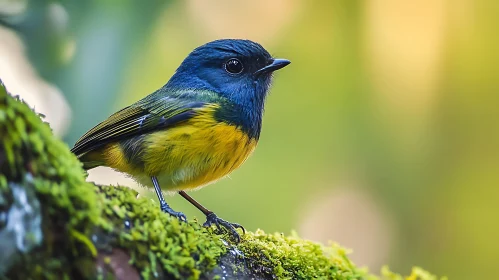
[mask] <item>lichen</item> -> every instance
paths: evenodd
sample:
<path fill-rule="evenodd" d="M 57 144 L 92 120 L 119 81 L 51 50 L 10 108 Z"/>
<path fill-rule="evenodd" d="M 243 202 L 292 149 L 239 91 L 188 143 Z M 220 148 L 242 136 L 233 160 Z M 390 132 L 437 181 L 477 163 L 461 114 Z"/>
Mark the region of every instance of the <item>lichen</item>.
<path fill-rule="evenodd" d="M 3 256 L 8 262 L 1 261 L 0 278 L 15 279 L 187 279 L 228 279 L 232 278 L 247 279 L 343 279 L 432 280 L 438 278 L 416 267 L 410 276 L 405 278 L 384 268 L 380 277 L 372 276 L 365 270 L 357 268 L 348 258 L 346 250 L 335 244 L 326 247 L 317 243 L 300 239 L 297 235 L 267 234 L 261 231 L 247 233 L 239 244 L 232 243 L 228 235 L 200 226 L 196 220 L 184 224 L 162 212 L 156 203 L 144 198 L 138 199 L 135 191 L 125 187 L 111 186 L 97 186 L 85 181 L 85 174 L 80 163 L 64 143 L 54 137 L 48 125 L 22 101 L 9 95 L 0 80 L 0 191 L 0 240 Z M 17 227 L 18 234 L 12 234 L 13 225 Z M 10 214 L 18 215 L 22 220 L 11 218 Z"/>
<path fill-rule="evenodd" d="M 3 229 L 0 233 L 0 240 L 9 242 L 0 242 L 0 275 L 5 272 L 8 267 L 16 261 L 18 251 L 22 253 L 28 252 L 41 243 L 43 237 L 41 227 L 40 204 L 36 197 L 32 188 L 26 188 L 20 185 L 12 183 L 10 187 L 12 195 L 11 199 L 0 195 L 0 205 L 5 206 L 10 205 L 7 211 L 3 212 L 0 219 L 1 225 Z M 27 182 L 30 182 L 28 175 Z"/>

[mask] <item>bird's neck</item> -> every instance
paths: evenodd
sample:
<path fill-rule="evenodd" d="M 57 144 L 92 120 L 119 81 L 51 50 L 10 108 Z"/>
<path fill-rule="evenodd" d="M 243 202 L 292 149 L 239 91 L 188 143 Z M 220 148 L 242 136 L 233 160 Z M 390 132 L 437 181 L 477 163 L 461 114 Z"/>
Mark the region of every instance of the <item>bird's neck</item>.
<path fill-rule="evenodd" d="M 259 139 L 262 125 L 263 102 L 260 107 L 256 106 L 248 106 L 248 104 L 243 104 L 245 105 L 229 102 L 220 107 L 216 112 L 215 116 L 218 120 L 238 127 L 251 138 L 257 140 Z"/>
<path fill-rule="evenodd" d="M 170 91 L 188 90 L 208 92 L 213 92 L 212 98 L 207 102 L 213 102 L 222 103 L 214 116 L 219 120 L 238 127 L 252 138 L 258 140 L 260 135 L 262 124 L 262 118 L 266 93 L 268 88 L 268 82 L 264 83 L 261 87 L 256 84 L 249 86 L 252 88 L 242 89 L 228 93 L 220 93 L 220 89 L 214 87 L 209 83 L 201 79 L 197 79 L 193 77 L 184 77 L 182 71 L 177 71 L 164 88 Z"/>
<path fill-rule="evenodd" d="M 264 105 L 262 101 L 262 103 L 246 107 L 242 110 L 244 115 L 246 115 L 245 120 L 248 122 L 244 123 L 244 121 L 241 125 L 242 130 L 246 132 L 250 137 L 259 140 L 262 124 L 262 120 L 264 108 L 263 109 Z"/>

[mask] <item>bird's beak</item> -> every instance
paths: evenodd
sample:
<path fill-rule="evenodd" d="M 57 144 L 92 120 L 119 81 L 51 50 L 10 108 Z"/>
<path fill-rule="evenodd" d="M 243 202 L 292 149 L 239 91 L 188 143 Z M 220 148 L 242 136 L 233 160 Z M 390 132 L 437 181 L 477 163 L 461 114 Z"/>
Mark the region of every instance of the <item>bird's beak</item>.
<path fill-rule="evenodd" d="M 275 71 L 284 67 L 291 63 L 289 60 L 285 59 L 273 59 L 271 63 L 268 65 L 258 70 L 253 74 L 256 76 L 258 76 L 265 73 L 269 73 Z"/>

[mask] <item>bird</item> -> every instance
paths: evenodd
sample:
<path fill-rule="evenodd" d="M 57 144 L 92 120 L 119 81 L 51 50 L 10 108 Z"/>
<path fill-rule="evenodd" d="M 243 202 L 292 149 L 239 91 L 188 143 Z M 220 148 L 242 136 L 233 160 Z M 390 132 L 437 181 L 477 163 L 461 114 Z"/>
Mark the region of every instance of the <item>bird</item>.
<path fill-rule="evenodd" d="M 88 170 L 100 166 L 105 166 L 126 174 L 143 186 L 154 189 L 158 198 L 161 210 L 183 221 L 188 221 L 185 215 L 172 209 L 165 199 L 163 193 L 178 193 L 203 213 L 206 217 L 206 222 L 202 225 L 209 227 L 213 225 L 226 228 L 239 243 L 240 236 L 236 229 L 246 230 L 241 225 L 223 220 L 192 198 L 186 191 L 197 189 L 222 179 L 239 167 L 252 154 L 260 138 L 265 101 L 272 83 L 274 72 L 290 64 L 290 60 L 272 57 L 267 50 L 258 43 L 243 39 L 219 39 L 195 48 L 183 61 L 165 85 L 142 99 L 116 112 L 81 136 L 71 150 L 82 163 L 84 169 Z"/>

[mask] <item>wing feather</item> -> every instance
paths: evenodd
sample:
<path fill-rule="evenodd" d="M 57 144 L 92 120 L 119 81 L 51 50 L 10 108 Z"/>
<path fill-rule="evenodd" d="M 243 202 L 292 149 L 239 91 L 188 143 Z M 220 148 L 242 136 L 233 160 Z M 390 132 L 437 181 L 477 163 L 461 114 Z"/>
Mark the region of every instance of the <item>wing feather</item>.
<path fill-rule="evenodd" d="M 128 138 L 139 133 L 146 133 L 162 129 L 166 129 L 174 125 L 188 120 L 196 114 L 196 109 L 203 107 L 209 103 L 178 97 L 165 96 L 160 98 L 146 98 L 113 114 L 107 119 L 88 131 L 77 141 L 71 151 L 78 156 L 82 155 L 90 151 L 112 142 Z"/>

